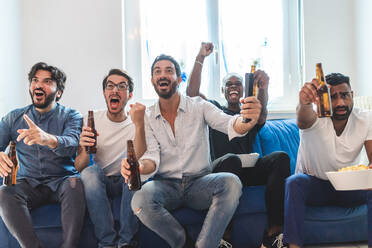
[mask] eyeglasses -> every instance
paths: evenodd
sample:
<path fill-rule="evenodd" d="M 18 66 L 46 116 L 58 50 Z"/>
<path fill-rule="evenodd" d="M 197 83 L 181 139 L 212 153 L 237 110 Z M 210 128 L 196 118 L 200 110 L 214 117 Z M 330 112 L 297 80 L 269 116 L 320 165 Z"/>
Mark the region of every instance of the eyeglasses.
<path fill-rule="evenodd" d="M 118 90 L 119 91 L 124 91 L 128 89 L 129 88 L 128 84 L 124 83 L 117 84 L 111 83 L 107 83 L 105 89 L 110 91 L 114 90 L 115 86 Z"/>

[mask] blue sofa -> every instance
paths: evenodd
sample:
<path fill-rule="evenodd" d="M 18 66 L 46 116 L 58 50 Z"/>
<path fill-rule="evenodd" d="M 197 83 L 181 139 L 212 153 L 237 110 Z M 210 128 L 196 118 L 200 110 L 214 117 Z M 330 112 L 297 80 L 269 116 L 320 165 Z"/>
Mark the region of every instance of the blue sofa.
<path fill-rule="evenodd" d="M 367 209 L 366 205 L 353 208 L 327 207 L 308 207 L 306 211 L 305 230 L 305 244 L 312 244 L 361 241 L 367 240 Z M 263 231 L 266 226 L 267 220 L 264 197 L 265 186 L 245 187 L 237 210 L 232 220 L 232 243 L 234 248 L 242 248 L 259 247 Z M 259 133 L 254 146 L 254 150 L 262 155 L 269 154 L 274 151 L 284 151 L 288 153 L 291 160 L 291 172 L 294 172 L 299 142 L 299 135 L 295 120 L 269 120 Z M 48 248 L 58 247 L 62 239 L 60 217 L 60 205 L 52 204 L 32 210 L 32 218 L 38 236 Z M 193 238 L 197 237 L 202 225 L 206 211 L 196 211 L 185 207 L 172 212 L 182 225 L 186 227 Z M 143 248 L 154 247 L 160 248 L 169 246 L 158 236 L 142 224 L 136 238 L 137 238 Z M 87 216 L 81 236 L 80 248 L 97 247 L 97 243 L 89 217 Z M 0 218 L 0 248 L 12 248 L 19 247 L 16 241 L 10 234 Z M 117 197 L 112 203 L 115 220 L 118 220 L 118 213 L 120 201 Z"/>

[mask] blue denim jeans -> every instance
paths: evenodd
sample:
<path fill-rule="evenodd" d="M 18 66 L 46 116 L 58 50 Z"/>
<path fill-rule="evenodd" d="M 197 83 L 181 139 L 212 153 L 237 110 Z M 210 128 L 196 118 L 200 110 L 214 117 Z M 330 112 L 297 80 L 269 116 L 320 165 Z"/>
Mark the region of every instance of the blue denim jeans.
<path fill-rule="evenodd" d="M 138 218 L 133 213 L 130 206 L 133 194 L 128 188 L 121 176 L 105 176 L 103 170 L 95 164 L 84 169 L 81 173 L 81 177 L 84 185 L 85 195 L 89 214 L 94 226 L 95 234 L 99 243 L 99 247 L 115 247 L 131 243 L 134 235 L 138 229 Z M 114 220 L 109 199 L 122 194 L 120 210 L 120 229 L 118 235 L 118 239 L 114 226 Z"/>
<path fill-rule="evenodd" d="M 142 222 L 145 225 L 156 233 L 161 237 L 173 248 L 182 248 L 186 240 L 185 230 L 175 218 L 171 215 L 169 211 L 183 206 L 198 210 L 209 209 L 202 228 L 196 242 L 195 246 L 201 248 L 216 248 L 222 238 L 224 231 L 233 215 L 238 204 L 241 193 L 242 186 L 238 177 L 230 173 L 214 173 L 199 177 L 184 177 L 180 180 L 174 179 L 162 179 L 158 178 L 145 184 L 140 191 L 135 192 L 132 202 L 132 209 Z"/>
<path fill-rule="evenodd" d="M 296 174 L 287 178 L 285 196 L 285 215 L 283 232 L 285 243 L 294 244 L 301 246 L 303 245 L 304 236 L 303 238 L 304 220 L 305 210 L 307 205 L 316 206 L 327 206 L 331 205 L 343 207 L 350 207 L 367 204 L 368 212 L 368 240 L 369 246 L 372 246 L 372 190 L 336 191 L 328 180 L 324 180 L 305 174 Z"/>

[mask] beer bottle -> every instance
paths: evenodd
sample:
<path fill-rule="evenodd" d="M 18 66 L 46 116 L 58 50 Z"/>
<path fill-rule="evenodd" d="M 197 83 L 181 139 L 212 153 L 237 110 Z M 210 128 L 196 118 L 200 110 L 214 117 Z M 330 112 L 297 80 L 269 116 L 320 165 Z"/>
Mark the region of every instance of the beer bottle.
<path fill-rule="evenodd" d="M 93 137 L 95 140 L 94 146 L 86 146 L 86 152 L 89 154 L 95 154 L 97 150 L 96 148 L 97 140 L 97 133 L 95 129 L 94 117 L 93 112 L 94 111 L 90 110 L 88 112 L 88 121 L 87 125 L 92 129 L 91 133 L 92 132 L 94 133 L 94 137 Z"/>
<path fill-rule="evenodd" d="M 325 80 L 325 79 L 321 63 L 317 63 L 316 66 L 316 78 L 318 81 L 320 85 L 319 90 L 318 88 L 317 92 L 319 99 L 319 104 L 317 104 L 317 110 L 318 116 L 319 118 L 326 117 L 331 117 L 332 115 L 332 107 L 331 103 L 330 90 Z"/>
<path fill-rule="evenodd" d="M 255 85 L 254 83 L 254 79 L 253 75 L 254 75 L 257 63 L 256 60 L 253 64 L 252 66 L 251 64 L 251 70 L 250 74 L 252 75 L 252 83 L 253 87 L 252 96 L 257 96 L 258 94 L 258 86 L 257 82 Z"/>
<path fill-rule="evenodd" d="M 245 76 L 245 97 L 252 96 L 257 96 L 258 92 L 258 85 L 256 84 L 254 84 L 254 75 L 257 63 L 257 61 L 254 61 L 253 65 L 251 65 L 251 69 L 250 73 L 246 73 Z M 243 123 L 247 123 L 251 121 L 252 120 L 248 118 L 244 118 L 243 121 Z"/>
<path fill-rule="evenodd" d="M 127 160 L 130 166 L 131 175 L 130 176 L 128 180 L 128 184 L 129 190 L 133 191 L 140 190 L 141 188 L 141 180 L 139 170 L 139 164 L 135 154 L 133 143 L 133 141 L 132 140 L 128 140 L 127 143 Z"/>
<path fill-rule="evenodd" d="M 14 141 L 10 141 L 10 146 L 8 154 L 9 159 L 12 161 L 13 165 L 13 167 L 11 167 L 11 172 L 7 175 L 9 176 L 4 177 L 3 181 L 3 185 L 9 186 L 11 185 L 15 185 L 16 183 L 16 179 L 18 168 L 18 163 L 16 155 L 16 146 Z"/>

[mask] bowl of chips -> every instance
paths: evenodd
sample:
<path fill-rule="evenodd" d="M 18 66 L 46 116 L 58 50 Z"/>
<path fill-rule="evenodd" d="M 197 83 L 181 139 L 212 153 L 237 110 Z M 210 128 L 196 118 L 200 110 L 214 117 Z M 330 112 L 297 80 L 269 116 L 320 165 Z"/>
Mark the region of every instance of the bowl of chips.
<path fill-rule="evenodd" d="M 328 178 L 336 190 L 361 190 L 372 189 L 372 169 L 370 169 L 365 165 L 352 165 L 354 166 L 349 166 L 342 168 L 337 171 L 329 172 L 325 172 Z"/>

